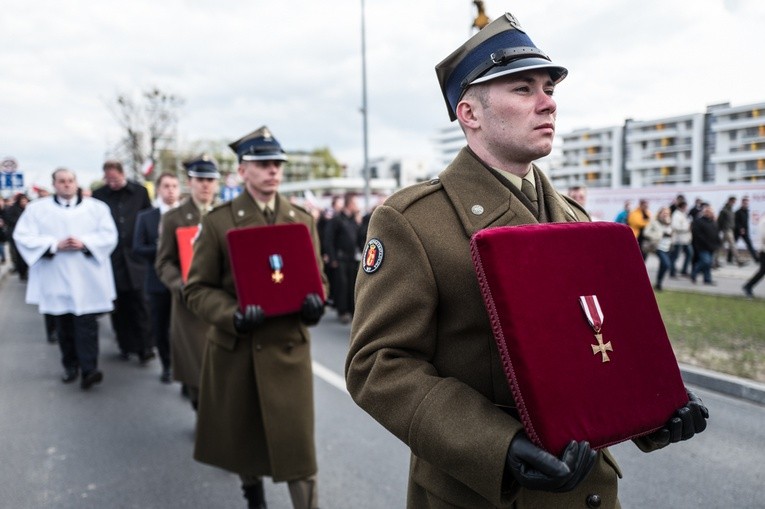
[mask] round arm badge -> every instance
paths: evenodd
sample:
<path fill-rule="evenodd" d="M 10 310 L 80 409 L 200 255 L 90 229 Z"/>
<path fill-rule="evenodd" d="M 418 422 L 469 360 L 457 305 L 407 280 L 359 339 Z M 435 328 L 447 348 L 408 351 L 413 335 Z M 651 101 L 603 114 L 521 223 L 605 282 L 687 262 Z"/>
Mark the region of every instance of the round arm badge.
<path fill-rule="evenodd" d="M 376 238 L 371 238 L 366 245 L 362 257 L 362 267 L 365 273 L 370 274 L 375 272 L 378 270 L 382 263 L 384 255 L 384 248 L 382 242 Z"/>

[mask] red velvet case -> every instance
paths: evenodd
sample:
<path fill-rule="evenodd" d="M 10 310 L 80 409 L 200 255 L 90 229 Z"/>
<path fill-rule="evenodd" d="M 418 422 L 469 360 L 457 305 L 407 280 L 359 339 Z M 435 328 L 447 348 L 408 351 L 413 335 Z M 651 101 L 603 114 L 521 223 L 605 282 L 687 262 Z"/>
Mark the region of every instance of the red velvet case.
<path fill-rule="evenodd" d="M 507 378 L 527 434 L 534 443 L 558 456 L 571 440 L 588 440 L 594 448 L 601 448 L 649 433 L 661 427 L 688 399 L 639 248 L 630 228 L 617 222 L 546 224 L 486 229 L 475 234 L 471 241 L 473 260 Z M 602 348 L 580 301 L 582 296 L 596 296 L 602 313 Z"/>
<path fill-rule="evenodd" d="M 232 229 L 226 234 L 239 305 L 242 309 L 248 305 L 260 305 L 267 317 L 299 312 L 306 295 L 316 293 L 324 300 L 323 288 L 312 241 L 307 227 L 300 223 Z"/>
<path fill-rule="evenodd" d="M 178 251 L 182 280 L 185 284 L 188 278 L 188 274 L 193 256 L 193 242 L 197 234 L 199 228 L 197 224 L 193 226 L 176 228 L 176 238 L 178 246 Z"/>

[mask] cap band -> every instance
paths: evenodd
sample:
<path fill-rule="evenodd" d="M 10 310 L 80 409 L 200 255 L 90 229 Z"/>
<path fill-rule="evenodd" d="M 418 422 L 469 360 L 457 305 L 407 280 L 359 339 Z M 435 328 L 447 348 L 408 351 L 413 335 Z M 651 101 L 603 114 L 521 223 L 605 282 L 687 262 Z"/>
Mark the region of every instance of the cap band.
<path fill-rule="evenodd" d="M 512 48 L 516 47 L 537 48 L 530 38 L 522 31 L 515 29 L 511 29 L 499 33 L 482 42 L 467 54 L 456 67 L 447 80 L 446 87 L 446 95 L 452 108 L 455 109 L 464 90 L 462 84 L 465 79 L 477 68 L 485 64 L 487 60 L 491 61 L 490 56 L 496 48 Z"/>
<path fill-rule="evenodd" d="M 287 156 L 281 152 L 276 152 L 271 151 L 258 154 L 244 154 L 240 156 L 240 161 L 287 161 Z"/>
<path fill-rule="evenodd" d="M 216 179 L 220 177 L 220 173 L 217 171 L 196 171 L 192 169 L 187 171 L 187 176 L 197 178 L 205 178 Z"/>
<path fill-rule="evenodd" d="M 505 48 L 494 52 L 462 81 L 460 85 L 462 89 L 466 88 L 491 69 L 491 68 L 508 64 L 513 61 L 532 57 L 536 57 L 544 59 L 551 63 L 549 57 L 534 47 L 519 47 L 517 48 Z"/>

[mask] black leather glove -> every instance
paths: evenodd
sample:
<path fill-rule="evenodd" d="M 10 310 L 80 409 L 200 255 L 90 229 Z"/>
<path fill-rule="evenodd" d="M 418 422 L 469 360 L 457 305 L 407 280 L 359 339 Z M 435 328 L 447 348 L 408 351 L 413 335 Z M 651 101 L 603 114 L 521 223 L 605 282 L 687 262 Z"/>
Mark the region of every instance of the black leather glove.
<path fill-rule="evenodd" d="M 660 429 L 646 437 L 660 447 L 663 447 L 669 444 L 690 439 L 696 434 L 704 431 L 707 425 L 706 421 L 709 417 L 708 409 L 704 405 L 702 401 L 691 391 L 686 389 L 690 401 L 684 406 L 677 410 L 667 423 Z"/>
<path fill-rule="evenodd" d="M 507 468 L 513 477 L 522 487 L 532 490 L 537 490 L 553 492 L 566 492 L 575 488 L 589 474 L 595 463 L 598 454 L 589 445 L 587 441 L 577 442 L 572 440 L 562 454 L 560 459 L 534 445 L 522 431 L 513 438 L 508 449 L 506 462 Z"/>
<path fill-rule="evenodd" d="M 300 313 L 300 318 L 303 323 L 309 326 L 317 324 L 320 320 L 324 313 L 324 304 L 318 294 L 314 293 L 310 293 L 306 297 L 303 302 Z"/>
<path fill-rule="evenodd" d="M 252 332 L 258 325 L 262 323 L 265 317 L 263 310 L 260 306 L 254 305 L 247 305 L 244 311 L 238 310 L 235 313 L 233 318 L 234 322 L 234 327 L 237 332 L 242 334 Z"/>

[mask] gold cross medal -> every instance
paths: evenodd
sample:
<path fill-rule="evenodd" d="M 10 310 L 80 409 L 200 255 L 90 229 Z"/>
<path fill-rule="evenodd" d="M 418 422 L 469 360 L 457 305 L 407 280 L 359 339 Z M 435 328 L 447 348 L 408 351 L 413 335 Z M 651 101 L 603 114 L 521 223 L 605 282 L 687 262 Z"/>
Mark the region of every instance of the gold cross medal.
<path fill-rule="evenodd" d="M 272 281 L 278 284 L 282 282 L 284 278 L 284 275 L 281 271 L 283 267 L 283 261 L 281 255 L 277 254 L 273 254 L 269 256 L 269 261 L 272 271 Z"/>
<path fill-rule="evenodd" d="M 588 296 L 580 296 L 579 301 L 590 325 L 594 331 L 597 344 L 591 344 L 593 355 L 602 354 L 602 364 L 610 361 L 607 351 L 613 352 L 613 348 L 610 341 L 603 343 L 602 329 L 604 316 L 596 295 L 590 295 Z"/>

